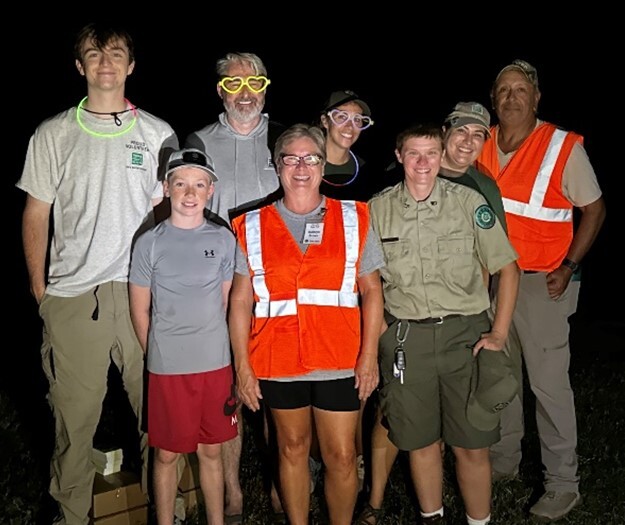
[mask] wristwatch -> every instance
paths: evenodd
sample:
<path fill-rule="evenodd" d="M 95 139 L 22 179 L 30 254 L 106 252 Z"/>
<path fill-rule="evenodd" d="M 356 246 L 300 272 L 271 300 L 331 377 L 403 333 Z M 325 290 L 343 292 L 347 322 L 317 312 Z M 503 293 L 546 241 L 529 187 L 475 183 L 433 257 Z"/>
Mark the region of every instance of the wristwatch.
<path fill-rule="evenodd" d="M 561 265 L 568 267 L 574 274 L 579 268 L 579 263 L 575 262 L 570 259 L 566 258 L 562 261 Z"/>

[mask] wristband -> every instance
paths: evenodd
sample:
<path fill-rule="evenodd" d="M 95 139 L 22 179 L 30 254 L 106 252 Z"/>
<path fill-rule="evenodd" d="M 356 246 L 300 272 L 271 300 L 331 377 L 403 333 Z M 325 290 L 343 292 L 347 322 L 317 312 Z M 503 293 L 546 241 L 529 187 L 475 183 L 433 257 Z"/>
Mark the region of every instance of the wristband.
<path fill-rule="evenodd" d="M 562 260 L 561 266 L 565 266 L 569 268 L 573 273 L 577 271 L 579 268 L 579 263 L 575 262 L 570 259 L 566 258 Z"/>

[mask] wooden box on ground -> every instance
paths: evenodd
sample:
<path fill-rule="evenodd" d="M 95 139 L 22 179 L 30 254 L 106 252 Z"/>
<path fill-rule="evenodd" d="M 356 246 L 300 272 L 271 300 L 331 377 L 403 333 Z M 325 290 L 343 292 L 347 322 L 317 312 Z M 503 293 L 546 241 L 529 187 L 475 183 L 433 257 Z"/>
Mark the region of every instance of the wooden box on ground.
<path fill-rule="evenodd" d="M 126 471 L 121 471 L 106 476 L 96 473 L 94 481 L 93 498 L 91 516 L 94 524 L 101 525 L 140 525 L 147 524 L 147 499 L 143 492 L 137 475 Z"/>
<path fill-rule="evenodd" d="M 145 506 L 138 507 L 122 512 L 103 516 L 92 521 L 93 525 L 148 525 L 148 508 L 146 504 Z"/>
<path fill-rule="evenodd" d="M 195 488 L 181 493 L 184 499 L 186 512 L 188 512 L 196 508 L 198 504 L 203 504 L 203 494 L 200 488 Z"/>
<path fill-rule="evenodd" d="M 203 495 L 200 487 L 199 466 L 197 455 L 193 453 L 191 454 L 185 454 L 185 467 L 180 478 L 179 485 L 178 485 L 180 493 L 184 500 L 186 510 L 190 511 L 197 507 L 198 503 L 203 503 Z"/>

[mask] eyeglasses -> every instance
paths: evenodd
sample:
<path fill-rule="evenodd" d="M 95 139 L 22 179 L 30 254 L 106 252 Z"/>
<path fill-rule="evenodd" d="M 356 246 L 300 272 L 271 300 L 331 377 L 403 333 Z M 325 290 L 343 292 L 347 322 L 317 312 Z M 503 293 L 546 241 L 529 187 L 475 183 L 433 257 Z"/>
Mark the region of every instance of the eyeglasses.
<path fill-rule="evenodd" d="M 317 166 L 322 162 L 323 158 L 321 155 L 313 154 L 308 155 L 304 156 L 300 156 L 288 154 L 281 154 L 280 158 L 283 164 L 287 166 L 298 166 L 302 160 L 306 166 Z"/>
<path fill-rule="evenodd" d="M 218 85 L 228 93 L 233 94 L 239 93 L 243 88 L 245 86 L 254 93 L 259 93 L 265 90 L 271 82 L 266 76 L 248 76 L 244 78 L 238 76 L 236 77 L 226 77 L 222 78 Z"/>
<path fill-rule="evenodd" d="M 364 130 L 374 124 L 373 120 L 369 117 L 358 113 L 352 113 L 338 109 L 334 109 L 327 113 L 332 122 L 339 127 L 344 125 L 351 120 L 353 124 L 353 126 L 360 130 Z"/>

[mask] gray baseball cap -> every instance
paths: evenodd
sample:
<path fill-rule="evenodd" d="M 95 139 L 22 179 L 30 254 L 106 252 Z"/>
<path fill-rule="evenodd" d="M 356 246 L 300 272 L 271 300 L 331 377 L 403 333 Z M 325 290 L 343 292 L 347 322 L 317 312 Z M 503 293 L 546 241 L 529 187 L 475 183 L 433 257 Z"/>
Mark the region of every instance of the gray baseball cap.
<path fill-rule="evenodd" d="M 458 102 L 453 111 L 446 117 L 445 122 L 452 128 L 456 128 L 468 124 L 476 124 L 485 128 L 488 137 L 490 137 L 490 115 L 487 109 L 481 104 L 477 102 Z"/>
<path fill-rule="evenodd" d="M 500 413 L 517 395 L 519 388 L 518 382 L 512 372 L 512 360 L 502 351 L 496 351 L 481 349 L 477 357 L 473 359 L 471 383 L 471 388 L 466 408 L 466 417 L 470 424 L 477 429 L 485 431 L 493 430 L 498 426 L 500 419 Z"/>
<path fill-rule="evenodd" d="M 507 71 L 511 70 L 515 70 L 520 71 L 535 88 L 538 88 L 538 81 L 537 72 L 536 68 L 526 61 L 521 59 L 514 59 L 513 62 L 501 69 L 497 76 L 495 80 L 495 85 L 502 74 Z"/>

